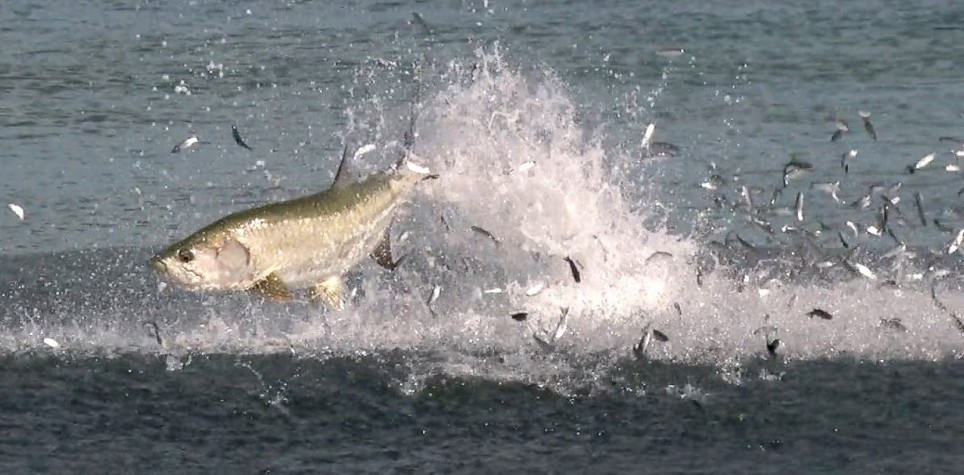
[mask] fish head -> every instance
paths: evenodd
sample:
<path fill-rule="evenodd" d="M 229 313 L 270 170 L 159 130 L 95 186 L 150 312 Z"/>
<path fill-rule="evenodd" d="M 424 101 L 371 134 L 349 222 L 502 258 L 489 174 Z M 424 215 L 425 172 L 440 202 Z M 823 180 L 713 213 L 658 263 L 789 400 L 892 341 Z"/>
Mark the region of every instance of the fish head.
<path fill-rule="evenodd" d="M 186 288 L 194 290 L 210 289 L 217 290 L 244 289 L 251 286 L 257 280 L 248 249 L 237 240 L 232 238 L 210 239 L 200 239 L 193 236 L 167 248 L 150 259 L 150 266 L 167 280 Z"/>

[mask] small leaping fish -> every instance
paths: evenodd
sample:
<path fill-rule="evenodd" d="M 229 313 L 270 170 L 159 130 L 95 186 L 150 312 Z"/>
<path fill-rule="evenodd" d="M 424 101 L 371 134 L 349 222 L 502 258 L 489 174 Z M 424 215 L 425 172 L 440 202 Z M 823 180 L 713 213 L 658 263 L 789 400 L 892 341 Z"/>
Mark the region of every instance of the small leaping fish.
<path fill-rule="evenodd" d="M 959 250 L 964 242 L 964 228 L 962 228 L 957 234 L 956 236 L 949 246 L 947 252 L 948 254 L 952 254 Z"/>
<path fill-rule="evenodd" d="M 906 332 L 907 330 L 906 326 L 902 322 L 900 318 L 895 317 L 893 318 L 880 318 L 881 327 L 885 329 L 898 331 L 902 332 Z"/>
<path fill-rule="evenodd" d="M 563 259 L 568 263 L 573 278 L 576 283 L 581 283 L 581 274 L 578 267 L 576 263 L 570 256 L 567 256 Z"/>
<path fill-rule="evenodd" d="M 922 226 L 927 227 L 927 220 L 923 204 L 923 200 L 922 196 L 920 192 L 915 192 L 915 204 L 918 212 L 918 216 L 920 220 Z"/>
<path fill-rule="evenodd" d="M 373 151 L 377 148 L 375 144 L 368 144 L 359 148 L 353 155 L 352 160 L 357 161 L 361 159 L 365 155 Z"/>
<path fill-rule="evenodd" d="M 428 304 L 426 305 L 431 305 L 437 300 L 440 295 L 441 288 L 439 285 L 435 285 L 431 294 L 429 298 L 426 303 Z"/>
<path fill-rule="evenodd" d="M 849 126 L 847 122 L 841 118 L 836 121 L 836 128 L 831 138 L 831 142 L 836 142 L 842 138 L 843 134 L 849 131 Z"/>
<path fill-rule="evenodd" d="M 487 230 L 478 226 L 473 225 L 469 228 L 473 231 L 487 237 L 493 241 L 497 246 L 501 245 L 501 241 L 490 232 Z"/>
<path fill-rule="evenodd" d="M 848 228 L 850 228 L 853 233 L 855 239 L 859 237 L 859 229 L 856 224 L 849 220 L 845 223 Z"/>
<path fill-rule="evenodd" d="M 870 121 L 871 113 L 864 111 L 858 111 L 858 114 L 862 120 L 866 131 L 869 136 L 875 141 L 877 140 L 877 136 L 873 125 Z"/>
<path fill-rule="evenodd" d="M 855 262 L 850 262 L 850 265 L 860 274 L 866 278 L 870 280 L 876 280 L 876 275 L 866 266 L 862 264 Z"/>
<path fill-rule="evenodd" d="M 671 58 L 680 56 L 685 53 L 685 49 L 681 47 L 666 47 L 660 49 L 656 51 L 656 56 L 669 57 Z"/>
<path fill-rule="evenodd" d="M 249 150 L 253 150 L 243 139 L 236 125 L 232 123 L 231 129 L 232 127 L 232 135 L 236 143 L 240 146 L 244 148 Z"/>
<path fill-rule="evenodd" d="M 655 127 L 655 123 L 650 123 L 647 127 L 644 134 L 642 142 L 642 146 L 645 150 L 649 148 L 654 131 Z"/>
<path fill-rule="evenodd" d="M 707 190 L 713 191 L 717 190 L 720 186 L 724 184 L 724 180 L 722 176 L 717 174 L 713 174 L 707 181 L 701 183 L 700 187 Z"/>
<path fill-rule="evenodd" d="M 552 341 L 553 343 L 559 340 L 565 333 L 567 329 L 567 318 L 569 310 L 568 306 L 560 309 L 561 311 L 561 315 L 558 322 L 556 327 L 552 335 Z"/>
<path fill-rule="evenodd" d="M 425 37 L 432 36 L 433 32 L 430 26 L 418 12 L 412 12 L 412 19 L 410 23 L 418 28 Z"/>
<path fill-rule="evenodd" d="M 832 314 L 822 309 L 818 308 L 814 308 L 814 309 L 806 313 L 811 319 L 814 317 L 818 317 L 822 319 L 829 320 L 833 318 Z"/>
<path fill-rule="evenodd" d="M 525 295 L 531 297 L 539 294 L 543 290 L 545 286 L 544 282 L 541 281 L 536 283 L 530 287 L 526 290 Z"/>
<path fill-rule="evenodd" d="M 25 219 L 25 215 L 24 211 L 22 207 L 14 203 L 9 203 L 8 206 L 14 214 L 16 214 L 20 221 L 22 221 Z"/>
<path fill-rule="evenodd" d="M 669 337 L 664 333 L 656 329 L 651 329 L 651 324 L 647 324 L 643 329 L 641 338 L 637 343 L 633 345 L 632 350 L 637 359 L 646 359 L 646 351 L 654 339 L 657 341 L 665 343 L 669 341 Z"/>
<path fill-rule="evenodd" d="M 777 338 L 768 341 L 766 346 L 768 351 L 769 355 L 774 358 L 778 356 L 782 343 L 779 338 Z"/>
<path fill-rule="evenodd" d="M 935 153 L 931 153 L 926 155 L 921 158 L 913 165 L 907 168 L 909 173 L 914 173 L 915 171 L 923 168 L 930 164 L 935 158 Z"/>
<path fill-rule="evenodd" d="M 838 193 L 840 189 L 840 180 L 832 183 L 812 183 L 810 188 L 814 188 L 818 190 L 829 194 L 835 202 L 840 203 L 844 202 L 839 198 Z"/>
<path fill-rule="evenodd" d="M 535 161 L 531 160 L 525 162 L 517 167 L 516 171 L 520 173 L 524 173 L 530 170 L 535 167 L 536 163 Z"/>
<path fill-rule="evenodd" d="M 844 170 L 845 174 L 849 172 L 849 161 L 854 159 L 857 157 L 858 151 L 855 149 L 851 149 L 850 151 L 843 154 L 841 158 L 841 166 Z"/>
<path fill-rule="evenodd" d="M 855 200 L 848 206 L 859 209 L 864 209 L 868 208 L 871 204 L 871 195 L 867 194 Z"/>
<path fill-rule="evenodd" d="M 783 175 L 783 181 L 784 187 L 788 186 L 790 180 L 800 176 L 800 175 L 813 169 L 813 164 L 808 162 L 800 161 L 792 159 L 784 166 Z"/>
<path fill-rule="evenodd" d="M 654 141 L 650 143 L 648 148 L 649 156 L 656 157 L 665 157 L 674 156 L 681 149 L 677 146 L 668 142 Z"/>
<path fill-rule="evenodd" d="M 653 336 L 651 330 L 651 325 L 647 324 L 642 330 L 642 335 L 639 341 L 633 345 L 632 350 L 636 358 L 641 360 L 646 358 L 646 352 L 651 343 Z"/>
<path fill-rule="evenodd" d="M 174 146 L 171 153 L 178 153 L 182 151 L 190 148 L 199 143 L 197 136 L 192 134 L 192 135 L 183 141 L 179 144 Z"/>
<path fill-rule="evenodd" d="M 804 220 L 803 208 L 804 204 L 804 196 L 802 192 L 798 192 L 795 202 L 795 209 L 797 220 L 801 222 Z"/>

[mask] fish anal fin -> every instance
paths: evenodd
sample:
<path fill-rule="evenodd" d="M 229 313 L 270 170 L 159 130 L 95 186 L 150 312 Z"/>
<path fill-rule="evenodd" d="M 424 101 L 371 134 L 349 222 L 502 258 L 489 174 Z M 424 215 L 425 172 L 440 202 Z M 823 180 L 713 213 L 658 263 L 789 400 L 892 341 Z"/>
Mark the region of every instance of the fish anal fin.
<path fill-rule="evenodd" d="M 276 274 L 272 273 L 263 279 L 257 282 L 251 289 L 251 290 L 268 299 L 279 301 L 289 301 L 293 299 L 293 293 L 281 280 Z"/>
<path fill-rule="evenodd" d="M 312 290 L 310 295 L 310 299 L 314 304 L 322 300 L 336 310 L 342 310 L 344 307 L 343 297 L 345 288 L 342 280 L 340 276 L 333 276 L 315 285 Z"/>
<path fill-rule="evenodd" d="M 393 260 L 390 242 L 390 235 L 387 229 L 384 235 L 370 255 L 379 265 L 389 270 L 394 270 L 402 260 L 400 259 L 397 261 Z"/>

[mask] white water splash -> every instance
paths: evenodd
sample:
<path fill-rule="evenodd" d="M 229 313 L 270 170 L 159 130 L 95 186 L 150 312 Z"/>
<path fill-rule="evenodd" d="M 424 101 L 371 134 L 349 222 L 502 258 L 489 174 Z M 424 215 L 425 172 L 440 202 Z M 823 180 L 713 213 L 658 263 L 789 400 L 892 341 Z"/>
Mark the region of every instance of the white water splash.
<path fill-rule="evenodd" d="M 543 380 L 570 369 L 564 359 L 553 359 L 549 366 L 532 355 L 557 354 L 588 356 L 602 353 L 628 359 L 644 328 L 657 329 L 670 340 L 652 343 L 645 354 L 648 359 L 735 365 L 747 357 L 766 356 L 767 338 L 781 338 L 784 358 L 808 359 L 849 355 L 865 358 L 941 358 L 961 355 L 964 341 L 946 312 L 934 307 L 928 294 L 920 290 L 885 288 L 866 280 L 845 281 L 826 286 L 783 283 L 781 274 L 770 280 L 748 276 L 744 283 L 716 272 L 696 284 L 695 242 L 642 226 L 649 203 L 630 202 L 620 184 L 634 182 L 621 174 L 641 174 L 637 151 L 603 147 L 604 130 L 587 130 L 578 120 L 580 108 L 562 81 L 550 74 L 532 74 L 513 69 L 495 53 L 479 53 L 476 68 L 453 62 L 440 76 L 443 86 L 423 99 L 415 152 L 440 179 L 424 183 L 408 212 L 396 219 L 396 253 L 408 255 L 406 264 L 391 274 L 367 264 L 348 282 L 357 296 L 345 312 L 332 312 L 295 305 L 284 307 L 216 296 L 207 299 L 203 310 L 178 310 L 161 329 L 172 354 L 219 351 L 246 353 L 292 352 L 303 355 L 379 352 L 397 350 L 443 354 L 429 364 L 446 373 Z M 43 323 L 44 316 L 31 319 L 21 333 L 50 334 L 74 348 L 113 346 L 124 351 L 138 346 L 159 351 L 141 323 L 126 324 L 139 319 L 123 311 L 56 328 Z M 805 313 L 817 307 L 831 311 L 833 320 L 809 319 Z M 947 294 L 946 305 L 952 309 L 964 307 L 957 294 Z M 528 314 L 523 323 L 509 317 L 518 310 Z M 575 280 L 566 257 L 574 262 L 581 281 Z M 10 334 L 8 347 L 19 348 L 17 334 Z M 483 355 L 500 354 L 498 362 Z M 381 123 L 380 118 L 356 123 Z"/>

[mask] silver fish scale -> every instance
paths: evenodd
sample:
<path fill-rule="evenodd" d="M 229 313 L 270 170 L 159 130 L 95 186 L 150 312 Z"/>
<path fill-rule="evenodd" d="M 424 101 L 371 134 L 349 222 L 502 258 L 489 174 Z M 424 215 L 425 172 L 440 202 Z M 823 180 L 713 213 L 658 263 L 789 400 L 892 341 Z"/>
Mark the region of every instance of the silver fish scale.
<path fill-rule="evenodd" d="M 378 174 L 356 183 L 338 183 L 326 191 L 303 197 L 244 210 L 230 214 L 172 245 L 151 259 L 151 265 L 177 282 L 193 289 L 246 290 L 272 277 L 291 290 L 315 285 L 339 276 L 373 252 L 389 226 L 394 212 L 416 183 L 424 179 L 426 175 L 407 169 L 402 169 L 392 175 Z"/>
<path fill-rule="evenodd" d="M 277 220 L 254 219 L 236 230 L 234 236 L 248 251 L 254 267 L 263 275 L 273 272 L 288 286 L 297 287 L 317 283 L 331 276 L 340 275 L 366 257 L 379 241 L 390 224 L 394 210 L 401 202 L 400 197 L 415 182 L 401 178 L 390 178 L 383 185 L 361 190 L 356 196 L 359 200 L 356 204 L 337 210 L 319 209 L 317 214 L 287 217 Z M 351 185 L 341 192 L 349 192 L 359 186 Z"/>

